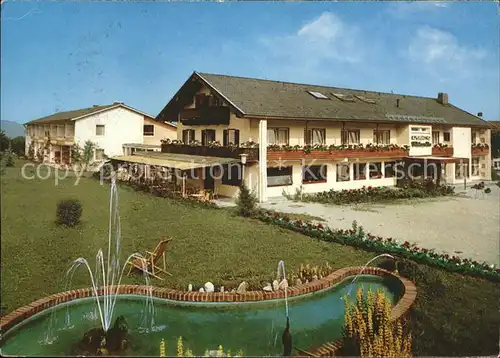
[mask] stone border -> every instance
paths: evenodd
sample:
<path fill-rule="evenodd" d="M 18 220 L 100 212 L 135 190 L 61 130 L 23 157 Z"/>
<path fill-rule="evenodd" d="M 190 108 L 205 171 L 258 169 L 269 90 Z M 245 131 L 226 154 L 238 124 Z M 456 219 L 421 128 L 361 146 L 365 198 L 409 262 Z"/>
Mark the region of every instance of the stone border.
<path fill-rule="evenodd" d="M 288 287 L 287 291 L 288 297 L 298 296 L 322 290 L 339 283 L 348 277 L 362 273 L 384 277 L 391 276 L 399 279 L 404 287 L 404 294 L 391 311 L 391 320 L 395 320 L 407 312 L 415 300 L 417 291 L 415 285 L 410 281 L 378 267 L 367 267 L 363 271 L 363 267 L 348 267 L 337 270 L 325 277 L 305 284 Z M 256 291 L 248 291 L 240 294 L 233 292 L 216 292 L 212 293 L 202 292 L 188 292 L 166 288 L 152 287 L 154 297 L 177 301 L 194 302 L 250 302 L 282 299 L 286 296 L 283 289 L 274 292 Z M 68 302 L 77 299 L 94 296 L 91 288 L 83 288 L 54 294 L 17 309 L 0 318 L 0 331 L 3 335 L 7 331 L 24 320 L 44 310 L 64 302 Z M 121 285 L 118 290 L 119 294 L 147 294 L 147 288 L 143 285 Z M 328 343 L 315 350 L 321 354 L 332 344 Z M 98 294 L 102 294 L 102 288 L 98 290 Z"/>

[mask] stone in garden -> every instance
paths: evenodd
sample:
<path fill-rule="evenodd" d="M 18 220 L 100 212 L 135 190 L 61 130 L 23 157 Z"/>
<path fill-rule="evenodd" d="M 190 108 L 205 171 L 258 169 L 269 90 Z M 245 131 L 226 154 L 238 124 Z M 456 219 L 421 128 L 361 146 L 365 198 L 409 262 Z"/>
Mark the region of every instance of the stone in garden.
<path fill-rule="evenodd" d="M 305 284 L 308 284 L 309 282 L 309 280 L 307 278 L 305 281 Z"/>
<path fill-rule="evenodd" d="M 224 292 L 224 286 L 221 286 L 220 288 L 220 292 Z"/>
<path fill-rule="evenodd" d="M 313 281 L 318 279 L 318 277 L 315 273 L 315 275 L 313 275 L 312 279 Z"/>
<path fill-rule="evenodd" d="M 273 288 L 271 284 L 269 282 L 264 288 L 263 286 L 263 290 L 267 292 L 272 292 L 273 290 Z"/>
<path fill-rule="evenodd" d="M 288 287 L 288 281 L 285 279 L 283 279 L 279 284 L 278 289 L 284 289 Z"/>
<path fill-rule="evenodd" d="M 237 290 L 233 289 L 232 288 L 231 293 L 235 293 L 236 291 Z"/>
<path fill-rule="evenodd" d="M 214 285 L 210 282 L 206 282 L 204 286 L 204 290 L 207 292 L 214 292 L 215 288 L 214 290 Z"/>
<path fill-rule="evenodd" d="M 274 280 L 272 284 L 272 287 L 274 291 L 277 291 L 279 288 L 279 282 L 276 280 Z"/>
<path fill-rule="evenodd" d="M 205 292 L 204 288 L 200 288 L 199 291 L 200 292 Z"/>
<path fill-rule="evenodd" d="M 192 284 L 189 284 L 188 287 L 188 292 L 190 292 L 194 289 L 193 288 Z"/>
<path fill-rule="evenodd" d="M 302 283 L 303 282 L 299 279 L 301 278 L 297 278 L 296 283 L 296 285 L 301 285 Z"/>
<path fill-rule="evenodd" d="M 246 292 L 248 284 L 244 281 L 238 286 L 238 287 L 236 291 L 236 293 L 241 294 Z"/>

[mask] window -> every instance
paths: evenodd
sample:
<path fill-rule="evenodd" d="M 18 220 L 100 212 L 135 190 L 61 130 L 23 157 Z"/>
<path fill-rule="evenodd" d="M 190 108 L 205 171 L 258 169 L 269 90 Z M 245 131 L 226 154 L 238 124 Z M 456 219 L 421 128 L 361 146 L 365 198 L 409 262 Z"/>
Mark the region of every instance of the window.
<path fill-rule="evenodd" d="M 343 101 L 348 102 L 355 102 L 354 97 L 352 95 L 348 95 L 337 93 L 331 93 L 333 96 Z"/>
<path fill-rule="evenodd" d="M 208 98 L 208 105 L 212 107 L 215 107 L 222 106 L 222 102 L 218 97 L 211 95 Z"/>
<path fill-rule="evenodd" d="M 457 163 L 455 166 L 455 179 L 464 179 L 465 177 L 469 177 L 469 168 L 468 163 Z"/>
<path fill-rule="evenodd" d="M 197 108 L 206 107 L 208 104 L 208 96 L 207 96 L 204 94 L 197 94 L 195 97 L 195 108 Z"/>
<path fill-rule="evenodd" d="M 59 138 L 63 138 L 65 133 L 65 126 L 63 125 L 57 125 L 57 137 Z"/>
<path fill-rule="evenodd" d="M 359 144 L 360 140 L 360 130 L 342 130 L 341 133 L 341 144 L 344 145 Z"/>
<path fill-rule="evenodd" d="M 287 167 L 279 167 L 267 168 L 267 177 L 268 187 L 279 186 L 290 185 L 293 183 L 292 178 L 292 167 L 291 166 Z"/>
<path fill-rule="evenodd" d="M 471 140 L 472 144 L 476 144 L 477 142 L 477 132 L 473 130 L 471 132 Z"/>
<path fill-rule="evenodd" d="M 395 176 L 396 166 L 396 162 L 384 162 L 385 176 L 385 178 L 392 178 Z"/>
<path fill-rule="evenodd" d="M 329 99 L 329 98 L 320 92 L 312 91 L 308 91 L 308 93 L 312 95 L 314 98 L 319 99 Z"/>
<path fill-rule="evenodd" d="M 444 132 L 443 134 L 443 138 L 444 142 L 450 142 L 450 133 L 448 132 Z"/>
<path fill-rule="evenodd" d="M 440 138 L 439 131 L 432 131 L 432 144 L 439 144 L 440 142 Z"/>
<path fill-rule="evenodd" d="M 211 142 L 215 141 L 216 139 L 216 131 L 212 129 L 205 129 L 207 130 L 202 130 L 202 145 L 207 145 Z"/>
<path fill-rule="evenodd" d="M 479 176 L 480 162 L 480 158 L 478 157 L 472 157 L 471 160 L 471 175 L 474 176 Z"/>
<path fill-rule="evenodd" d="M 319 144 L 325 144 L 326 142 L 326 129 L 321 129 L 311 128 L 313 129 L 309 129 L 305 130 L 305 140 L 306 144 L 310 145 Z"/>
<path fill-rule="evenodd" d="M 375 104 L 375 100 L 368 98 L 365 97 L 360 95 L 355 95 L 355 97 L 364 102 L 372 104 Z"/>
<path fill-rule="evenodd" d="M 223 146 L 233 145 L 235 146 L 239 146 L 240 141 L 239 140 L 239 130 L 237 129 L 227 129 L 223 131 Z"/>
<path fill-rule="evenodd" d="M 95 149 L 95 158 L 96 160 L 100 160 L 104 159 L 104 149 Z"/>
<path fill-rule="evenodd" d="M 182 139 L 183 143 L 188 144 L 194 141 L 195 139 L 195 130 L 193 129 L 186 129 L 182 131 Z"/>
<path fill-rule="evenodd" d="M 337 182 L 349 181 L 350 179 L 350 165 L 348 164 L 337 164 L 337 174 L 336 176 Z"/>
<path fill-rule="evenodd" d="M 96 136 L 104 136 L 105 134 L 105 126 L 103 125 L 96 125 Z"/>
<path fill-rule="evenodd" d="M 327 178 L 327 166 L 325 165 L 315 165 L 313 166 L 306 166 L 302 167 L 302 183 L 309 183 L 326 182 Z"/>
<path fill-rule="evenodd" d="M 143 135 L 146 136 L 154 136 L 154 125 L 147 124 L 149 125 L 143 125 Z"/>
<path fill-rule="evenodd" d="M 240 186 L 242 181 L 242 169 L 240 164 L 235 163 L 223 166 L 222 184 L 234 186 Z"/>
<path fill-rule="evenodd" d="M 373 130 L 373 142 L 377 144 L 390 144 L 390 130 L 375 130 L 377 129 Z"/>
<path fill-rule="evenodd" d="M 382 169 L 382 163 L 380 162 L 376 162 L 374 163 L 370 163 L 369 166 L 369 178 L 372 179 L 381 178 L 382 176 L 382 172 L 381 167 Z"/>
<path fill-rule="evenodd" d="M 354 166 L 354 180 L 365 180 L 366 178 L 366 163 L 355 163 Z"/>
<path fill-rule="evenodd" d="M 267 136 L 268 144 L 271 145 L 273 144 L 278 145 L 288 145 L 289 141 L 289 129 L 287 128 L 268 128 L 267 132 Z"/>

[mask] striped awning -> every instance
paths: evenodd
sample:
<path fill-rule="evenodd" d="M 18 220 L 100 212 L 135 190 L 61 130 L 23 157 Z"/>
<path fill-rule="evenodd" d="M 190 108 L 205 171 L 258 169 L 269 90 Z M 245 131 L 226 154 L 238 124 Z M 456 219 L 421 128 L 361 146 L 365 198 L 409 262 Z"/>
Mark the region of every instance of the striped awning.
<path fill-rule="evenodd" d="M 196 168 L 212 167 L 213 166 L 224 165 L 232 163 L 237 163 L 241 160 L 233 158 L 212 157 L 200 156 L 194 156 L 172 153 L 150 152 L 137 152 L 133 155 L 125 155 L 113 157 L 110 160 L 125 162 L 172 168 L 183 170 L 188 170 Z"/>

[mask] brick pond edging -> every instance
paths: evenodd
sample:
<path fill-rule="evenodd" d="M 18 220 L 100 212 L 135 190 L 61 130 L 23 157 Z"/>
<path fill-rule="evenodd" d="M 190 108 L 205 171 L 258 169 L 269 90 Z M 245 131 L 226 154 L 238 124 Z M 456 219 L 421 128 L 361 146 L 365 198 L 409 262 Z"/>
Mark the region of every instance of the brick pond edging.
<path fill-rule="evenodd" d="M 288 297 L 298 296 L 322 290 L 339 283 L 347 278 L 361 273 L 386 277 L 390 276 L 399 279 L 404 287 L 404 294 L 392 309 L 391 314 L 391 320 L 395 320 L 407 312 L 416 299 L 417 290 L 415 285 L 410 281 L 389 271 L 375 267 L 367 267 L 363 271 L 363 267 L 346 267 L 338 270 L 320 279 L 304 284 L 288 287 L 287 291 Z M 229 292 L 190 292 L 158 287 L 152 287 L 152 293 L 154 297 L 177 301 L 194 302 L 252 302 L 285 298 L 284 289 L 272 292 L 258 291 L 247 291 L 243 293 Z M 93 290 L 89 288 L 83 288 L 59 293 L 42 298 L 22 307 L 0 318 L 0 331 L 3 335 L 7 331 L 24 320 L 44 310 L 65 302 L 93 296 Z M 147 294 L 147 288 L 143 285 L 121 285 L 118 290 L 119 294 Z M 321 347 L 316 350 L 324 352 L 326 348 Z M 99 295 L 103 293 L 103 288 L 98 290 Z"/>

